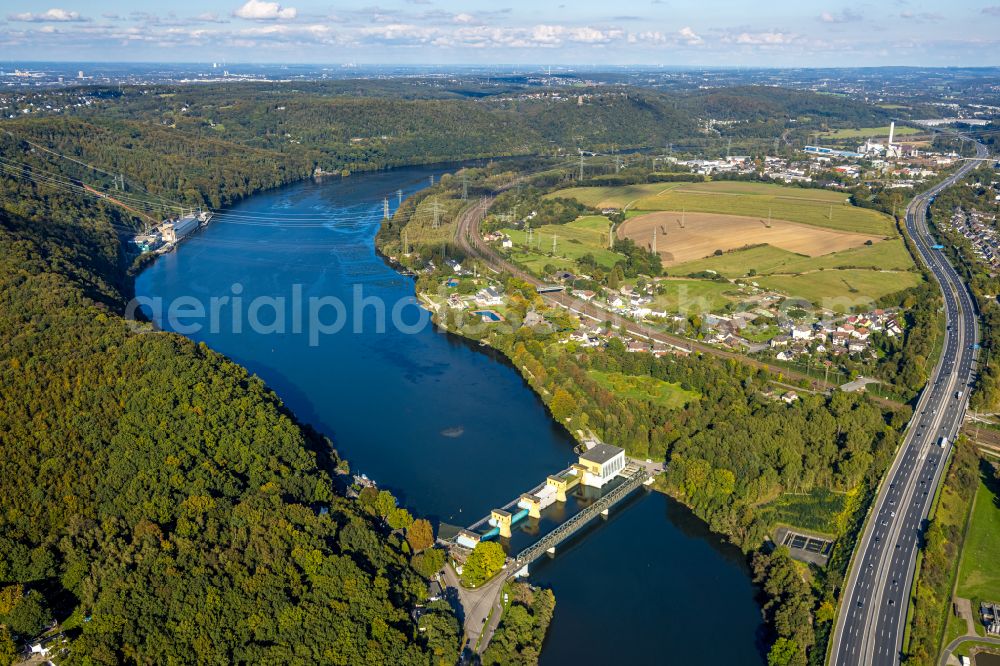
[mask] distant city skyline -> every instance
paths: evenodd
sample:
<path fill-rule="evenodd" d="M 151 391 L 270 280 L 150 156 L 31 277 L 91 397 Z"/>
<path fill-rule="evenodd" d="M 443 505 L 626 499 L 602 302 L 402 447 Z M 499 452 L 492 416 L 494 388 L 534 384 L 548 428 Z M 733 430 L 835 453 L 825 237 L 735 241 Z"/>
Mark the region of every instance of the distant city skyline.
<path fill-rule="evenodd" d="M 378 7 L 363 2 L 300 0 L 175 0 L 167 11 L 160 5 L 113 0 L 48 3 L 29 0 L 8 0 L 0 17 L 0 60 L 107 61 L 411 64 L 521 64 L 812 67 L 905 65 L 922 66 L 996 65 L 1000 44 L 1000 5 L 986 1 L 958 0 L 947 5 L 921 0 L 894 0 L 847 5 L 781 0 L 770 2 L 650 0 L 620 4 L 590 0 L 539 3 L 438 0 L 384 0 Z"/>

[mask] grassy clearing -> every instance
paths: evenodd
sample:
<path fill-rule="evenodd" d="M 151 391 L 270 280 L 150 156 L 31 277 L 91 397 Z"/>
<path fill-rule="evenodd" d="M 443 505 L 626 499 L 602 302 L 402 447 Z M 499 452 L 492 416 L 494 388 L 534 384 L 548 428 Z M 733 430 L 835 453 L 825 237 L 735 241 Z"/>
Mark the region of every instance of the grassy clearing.
<path fill-rule="evenodd" d="M 832 139 L 848 139 L 887 138 L 890 130 L 889 126 L 879 127 L 851 128 L 835 130 L 821 135 L 822 137 Z M 912 127 L 897 125 L 895 128 L 895 137 L 910 135 L 922 133 L 917 129 Z"/>
<path fill-rule="evenodd" d="M 976 492 L 972 517 L 968 535 L 963 548 L 959 572 L 958 592 L 959 596 L 979 600 L 1000 601 L 1000 569 L 997 564 L 1000 553 L 1000 500 L 982 480 Z"/>
<path fill-rule="evenodd" d="M 775 275 L 761 277 L 755 280 L 763 287 L 781 292 L 791 297 L 804 299 L 817 306 L 838 312 L 847 312 L 851 307 L 865 306 L 885 295 L 892 294 L 917 285 L 923 278 L 916 272 L 895 272 L 860 269 L 818 271 L 796 275 Z"/>
<path fill-rule="evenodd" d="M 515 248 L 510 255 L 511 261 L 536 275 L 541 276 L 545 274 L 545 266 L 555 267 L 556 271 L 564 271 L 574 272 L 579 269 L 572 260 L 559 257 L 551 257 L 544 253 L 526 250 L 522 248 Z"/>
<path fill-rule="evenodd" d="M 673 275 L 687 275 L 707 270 L 713 270 L 728 278 L 745 277 L 752 269 L 759 276 L 797 273 L 820 269 L 868 268 L 885 270 L 906 271 L 915 269 L 914 263 L 902 240 L 895 238 L 890 240 L 878 242 L 870 246 L 863 246 L 816 257 L 809 257 L 767 245 L 733 251 L 720 256 L 714 256 L 673 266 L 668 271 Z"/>
<path fill-rule="evenodd" d="M 450 241 L 454 233 L 455 224 L 460 210 L 468 202 L 436 196 L 431 196 L 424 199 L 419 203 L 413 216 L 406 228 L 408 242 L 413 246 L 434 245 Z M 434 226 L 436 216 L 438 227 Z M 437 212 L 435 216 L 435 206 Z"/>
<path fill-rule="evenodd" d="M 506 230 L 515 245 L 513 256 L 515 260 L 532 268 L 551 264 L 555 266 L 576 270 L 573 262 L 588 253 L 593 255 L 598 264 L 605 268 L 612 268 L 616 263 L 625 259 L 624 255 L 607 249 L 609 221 L 605 216 L 585 216 L 564 225 L 546 225 L 532 231 L 532 245 L 529 250 L 527 232 L 522 230 Z M 551 256 L 553 238 L 556 238 L 556 253 Z"/>
<path fill-rule="evenodd" d="M 807 494 L 783 494 L 773 501 L 759 508 L 760 515 L 765 516 L 772 526 L 784 524 L 833 536 L 837 534 L 836 517 L 844 508 L 847 495 L 818 488 Z"/>
<path fill-rule="evenodd" d="M 663 310 L 674 313 L 697 314 L 722 310 L 727 304 L 740 301 L 739 296 L 735 286 L 728 283 L 694 279 L 670 279 L 659 283 L 665 291 L 654 298 L 652 309 L 657 310 Z"/>
<path fill-rule="evenodd" d="M 588 375 L 602 387 L 618 396 L 651 403 L 671 409 L 679 409 L 691 402 L 700 398 L 700 393 L 683 389 L 679 384 L 661 381 L 651 377 L 630 375 L 614 372 L 609 373 L 593 370 L 589 370 Z"/>
<path fill-rule="evenodd" d="M 548 196 L 574 198 L 589 206 L 622 208 L 629 203 L 629 211 L 687 211 L 751 216 L 796 222 L 845 231 L 886 236 L 894 234 L 891 218 L 877 211 L 850 206 L 845 194 L 826 190 L 791 187 L 772 184 L 735 181 L 712 181 L 703 183 L 646 184 L 617 187 L 572 188 L 555 192 Z"/>

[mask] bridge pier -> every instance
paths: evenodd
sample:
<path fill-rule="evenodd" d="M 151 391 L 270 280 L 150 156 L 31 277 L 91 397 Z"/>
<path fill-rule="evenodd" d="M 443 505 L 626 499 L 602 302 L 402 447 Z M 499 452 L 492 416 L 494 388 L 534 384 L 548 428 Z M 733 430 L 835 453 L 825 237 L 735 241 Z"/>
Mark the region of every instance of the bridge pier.
<path fill-rule="evenodd" d="M 601 511 L 600 516 L 601 514 L 602 518 L 607 519 L 609 516 L 609 509 L 605 508 L 605 509 Z"/>
<path fill-rule="evenodd" d="M 551 556 L 555 556 L 556 552 L 556 547 L 554 546 L 550 546 L 546 551 L 547 554 Z"/>
<path fill-rule="evenodd" d="M 560 502 L 566 502 L 567 498 L 566 491 L 571 489 L 580 483 L 580 476 L 568 474 L 557 475 L 549 475 L 546 480 L 546 485 L 555 489 L 556 500 Z"/>
<path fill-rule="evenodd" d="M 528 512 L 529 517 L 537 519 L 541 518 L 541 498 L 529 493 L 521 494 L 518 504 L 519 507 L 523 509 L 528 509 L 529 513 Z"/>
<path fill-rule="evenodd" d="M 493 509 L 491 512 L 491 523 L 499 529 L 499 536 L 503 538 L 510 538 L 512 534 L 511 529 L 512 514 L 506 510 L 500 509 Z"/>

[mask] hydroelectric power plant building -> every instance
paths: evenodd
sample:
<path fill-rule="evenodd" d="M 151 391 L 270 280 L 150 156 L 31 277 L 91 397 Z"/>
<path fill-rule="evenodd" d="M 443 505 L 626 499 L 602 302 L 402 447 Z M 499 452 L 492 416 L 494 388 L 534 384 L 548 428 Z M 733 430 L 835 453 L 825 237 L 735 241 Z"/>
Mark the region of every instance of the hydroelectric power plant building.
<path fill-rule="evenodd" d="M 455 542 L 466 548 L 474 548 L 479 541 L 498 537 L 510 539 L 512 526 L 527 517 L 538 519 L 544 509 L 556 502 L 567 502 L 567 492 L 579 485 L 602 488 L 625 470 L 627 465 L 624 448 L 598 442 L 579 456 L 577 463 L 556 474 L 548 476 L 544 483 L 502 509 L 493 509 L 488 517 L 468 529 L 460 530 Z M 491 529 L 481 534 L 475 529 L 488 523 Z"/>

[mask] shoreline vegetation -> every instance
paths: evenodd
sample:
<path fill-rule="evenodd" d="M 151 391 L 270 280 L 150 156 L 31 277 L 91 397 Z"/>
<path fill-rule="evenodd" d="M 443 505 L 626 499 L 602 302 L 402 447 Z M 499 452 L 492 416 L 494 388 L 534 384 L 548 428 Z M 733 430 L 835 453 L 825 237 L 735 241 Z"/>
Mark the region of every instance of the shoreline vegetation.
<path fill-rule="evenodd" d="M 534 152 L 577 135 L 584 119 L 593 145 L 640 146 L 651 137 L 661 143 L 696 133 L 693 108 L 718 102 L 710 95 L 694 95 L 680 106 L 655 94 L 586 94 L 587 104 L 550 106 L 545 101 L 477 109 L 474 102 L 451 99 L 386 101 L 396 90 L 345 102 L 344 91 L 312 85 L 296 108 L 286 108 L 281 86 L 132 87 L 96 96 L 93 108 L 70 115 L 2 121 L 15 135 L 0 135 L 2 153 L 20 166 L 0 176 L 0 277 L 3 388 L 0 541 L 0 654 L 54 620 L 72 641 L 63 662 L 113 664 L 136 659 L 222 661 L 455 663 L 461 630 L 449 608 L 431 603 L 418 626 L 409 610 L 426 596 L 425 577 L 439 567 L 424 526 L 382 493 L 343 497 L 338 477 L 346 469 L 327 439 L 299 424 L 263 382 L 222 356 L 173 333 L 132 330 L 121 317 L 136 269 L 123 245 L 141 219 L 104 200 L 81 195 L 81 182 L 110 192 L 111 178 L 82 165 L 91 162 L 143 185 L 135 204 L 156 217 L 170 209 L 163 199 L 192 207 L 217 207 L 318 173 Z M 725 466 L 724 438 L 703 426 L 719 415 L 742 415 L 768 438 L 777 437 L 786 414 L 758 395 L 771 378 L 734 364 L 656 363 L 615 347 L 591 367 L 610 376 L 649 374 L 698 395 L 679 415 L 676 405 L 662 404 L 647 423 L 629 416 L 645 407 L 640 397 L 612 414 L 615 396 L 586 379 L 586 369 L 526 334 L 503 350 L 542 394 L 552 385 L 553 416 L 565 423 L 624 433 L 630 451 L 688 461 L 668 486 L 716 530 L 749 544 L 767 531 L 754 520 L 754 506 L 782 487 L 857 487 L 893 445 L 889 416 L 856 398 L 804 399 L 799 409 L 848 417 L 860 434 L 837 433 L 818 461 L 804 458 L 806 441 L 798 441 L 780 467 L 751 440 L 756 457 L 737 475 Z M 794 116 L 828 104 L 844 122 L 880 122 L 883 116 L 862 105 L 805 93 L 739 88 L 726 96 L 760 108 L 758 97 L 771 95 Z M 533 664 L 552 611 L 551 594 L 517 594 L 531 619 L 498 631 Z M 837 584 L 817 575 L 810 595 L 798 588 L 773 596 L 797 618 Z M 803 663 L 811 638 L 794 631 L 780 646 L 789 663 Z M 519 315 L 538 303 L 533 289 L 508 281 Z M 33 149 L 26 138 L 79 159 L 73 165 Z M 463 125 L 463 132 L 441 131 L 442 111 Z M 833 422 L 823 418 L 822 428 L 806 437 L 824 438 Z M 546 320 L 556 329 L 567 321 L 548 313 Z M 321 128 L 337 119 L 336 131 L 324 137 Z M 393 123 L 405 115 L 417 128 Z M 680 415 L 678 432 L 667 424 Z"/>
<path fill-rule="evenodd" d="M 835 615 L 837 598 L 859 532 L 882 475 L 895 452 L 910 409 L 883 410 L 865 398 L 836 391 L 831 397 L 805 394 L 789 406 L 763 397 L 769 385 L 782 379 L 735 361 L 721 361 L 708 356 L 654 355 L 651 348 L 634 351 L 611 332 L 604 348 L 585 348 L 564 338 L 580 324 L 566 311 L 548 306 L 532 285 L 505 274 L 495 275 L 480 257 L 466 255 L 452 239 L 462 210 L 461 188 L 478 195 L 497 182 L 516 182 L 518 173 L 503 174 L 497 169 L 465 169 L 414 195 L 384 224 L 377 238 L 378 250 L 398 267 L 417 274 L 417 292 L 439 326 L 450 333 L 489 345 L 507 356 L 561 424 L 578 439 L 591 432 L 640 459 L 666 460 L 667 471 L 654 486 L 685 504 L 713 529 L 746 551 L 765 597 L 764 614 L 772 633 L 769 660 L 776 664 L 822 664 Z M 763 549 L 783 516 L 822 522 L 836 541 L 825 568 L 794 561 L 785 548 Z M 454 307 L 453 297 L 472 296 L 490 284 L 505 295 L 502 324 L 488 325 Z M 550 195 L 546 214 L 556 225 L 586 214 Z M 934 321 L 920 309 L 916 323 L 932 348 Z M 640 272 L 625 251 L 615 270 L 625 279 Z M 421 209 L 430 202 L 447 210 L 432 228 Z M 761 510 L 780 498 L 783 506 L 769 514 Z M 843 495 L 842 503 L 823 500 L 831 493 Z M 801 514 L 795 506 L 796 495 L 805 498 Z M 920 378 L 907 376 L 907 385 L 916 386 Z M 817 506 L 831 515 L 812 515 Z M 455 275 L 455 264 L 461 262 L 463 275 Z M 557 179 L 541 179 L 550 189 Z"/>

